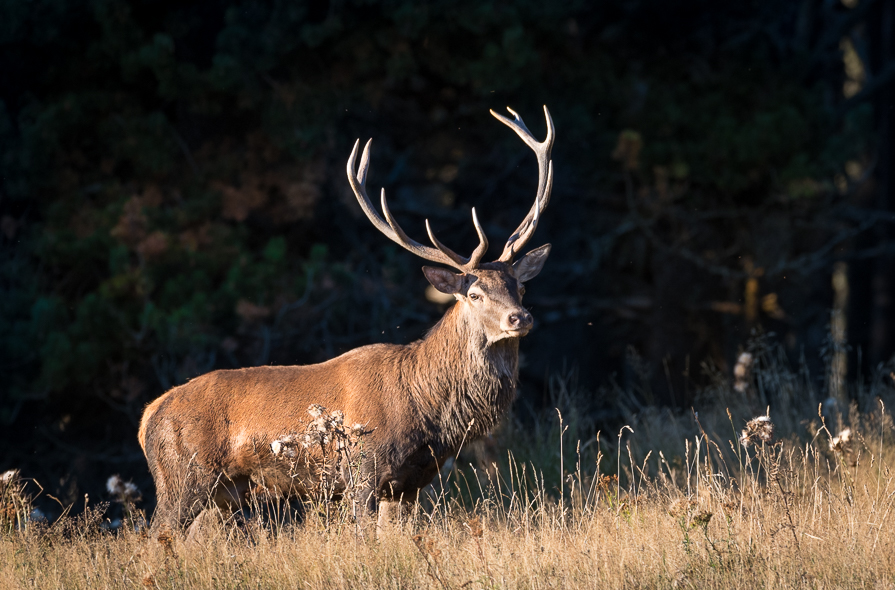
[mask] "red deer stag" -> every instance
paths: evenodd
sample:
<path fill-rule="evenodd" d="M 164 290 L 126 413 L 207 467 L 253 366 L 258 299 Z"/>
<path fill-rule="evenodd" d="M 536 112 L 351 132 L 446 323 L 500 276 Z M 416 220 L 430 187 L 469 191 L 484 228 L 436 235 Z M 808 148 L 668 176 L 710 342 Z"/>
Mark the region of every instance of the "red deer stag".
<path fill-rule="evenodd" d="M 267 366 L 210 372 L 168 391 L 145 408 L 138 437 L 156 485 L 158 502 L 152 526 L 178 529 L 194 522 L 205 508 L 234 510 L 245 501 L 251 483 L 285 496 L 307 494 L 307 482 L 318 476 L 323 450 L 313 446 L 300 450 L 305 460 L 288 464 L 278 456 L 276 442 L 291 433 L 301 432 L 308 421 L 308 407 L 315 403 L 344 413 L 345 424 L 363 423 L 369 432 L 364 438 L 363 497 L 370 512 L 378 508 L 380 523 L 394 519 L 402 500 L 414 500 L 419 490 L 430 483 L 447 458 L 457 452 L 464 439 L 473 440 L 494 428 L 513 400 L 517 385 L 519 340 L 533 328 L 533 318 L 521 303 L 525 282 L 538 275 L 549 253 L 549 243 L 512 262 L 531 237 L 550 198 L 553 176 L 551 154 L 555 128 L 545 106 L 547 129 L 546 141 L 538 142 L 515 111 L 513 120 L 490 112 L 519 135 L 538 157 L 539 181 L 534 204 L 495 262 L 480 262 L 489 245 L 473 208 L 472 218 L 480 243 L 467 259 L 438 241 L 426 221 L 426 230 L 435 248 L 411 240 L 393 218 L 382 191 L 383 220 L 366 195 L 365 183 L 369 165 L 370 141 L 364 148 L 358 171 L 354 168 L 359 142 L 355 145 L 347 164 L 348 180 L 366 216 L 385 236 L 422 258 L 457 269 L 459 275 L 443 268 L 422 267 L 427 280 L 440 292 L 454 296 L 457 301 L 422 339 L 407 345 L 376 344 L 361 347 L 326 362 L 307 366 Z"/>

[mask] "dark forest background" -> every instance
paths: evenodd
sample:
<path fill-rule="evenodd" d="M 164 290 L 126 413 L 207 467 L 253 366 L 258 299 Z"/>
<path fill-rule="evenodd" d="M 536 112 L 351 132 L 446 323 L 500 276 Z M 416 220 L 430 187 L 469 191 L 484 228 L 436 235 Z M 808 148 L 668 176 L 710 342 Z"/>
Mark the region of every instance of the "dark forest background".
<path fill-rule="evenodd" d="M 531 244 L 553 243 L 551 259 L 525 296 L 538 325 L 522 344 L 521 408 L 543 406 L 550 375 L 572 372 L 593 398 L 593 418 L 609 426 L 619 419 L 614 391 L 632 391 L 636 402 L 688 409 L 713 372 L 727 374 L 750 337 L 772 334 L 790 356 L 823 377 L 839 353 L 852 380 L 876 373 L 895 353 L 895 146 L 893 5 L 882 0 L 756 0 L 749 2 L 626 0 L 607 2 L 352 0 L 315 1 L 1 0 L 0 25 L 0 470 L 17 467 L 65 502 L 102 497 L 105 478 L 115 472 L 153 489 L 135 434 L 143 406 L 168 388 L 215 368 L 318 362 L 370 342 L 407 342 L 420 336 L 445 310 L 426 296 L 420 260 L 388 241 L 363 216 L 346 182 L 345 165 L 355 139 L 374 137 L 370 191 L 384 185 L 403 228 L 422 241 L 426 216 L 444 242 L 467 254 L 477 242 L 468 210 L 475 205 L 496 254 L 533 202 L 537 171 L 534 157 L 518 138 L 487 113 L 511 105 L 542 138 L 547 104 L 556 124 L 554 197 Z"/>

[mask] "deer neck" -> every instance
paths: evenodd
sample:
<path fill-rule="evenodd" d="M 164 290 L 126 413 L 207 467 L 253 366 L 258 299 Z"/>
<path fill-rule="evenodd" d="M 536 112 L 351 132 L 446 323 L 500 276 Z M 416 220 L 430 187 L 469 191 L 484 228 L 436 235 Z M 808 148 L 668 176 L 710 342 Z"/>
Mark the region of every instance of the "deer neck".
<path fill-rule="evenodd" d="M 433 441 L 447 450 L 456 449 L 464 439 L 473 440 L 491 431 L 499 422 L 514 398 L 518 374 L 518 338 L 510 338 L 489 344 L 481 324 L 467 312 L 464 306 L 456 303 L 424 338 L 411 346 L 409 394 L 419 414 L 420 423 L 426 424 Z"/>

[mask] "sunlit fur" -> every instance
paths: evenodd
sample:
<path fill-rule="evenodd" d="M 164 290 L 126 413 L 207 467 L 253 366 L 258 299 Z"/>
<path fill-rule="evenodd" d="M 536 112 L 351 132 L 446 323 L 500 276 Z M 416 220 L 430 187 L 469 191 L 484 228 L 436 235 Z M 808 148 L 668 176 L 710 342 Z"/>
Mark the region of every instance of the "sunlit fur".
<path fill-rule="evenodd" d="M 270 444 L 285 434 L 301 432 L 309 422 L 307 408 L 313 403 L 344 412 L 346 423 L 364 423 L 373 431 L 365 440 L 369 489 L 362 494 L 371 509 L 396 498 L 415 499 L 418 490 L 430 483 L 442 464 L 463 443 L 487 433 L 498 423 L 516 394 L 519 335 L 501 328 L 505 315 L 521 312 L 521 284 L 508 264 L 490 262 L 466 277 L 457 301 L 423 339 L 407 345 L 376 344 L 355 349 L 327 362 L 307 366 L 263 367 L 211 372 L 172 389 L 147 407 L 138 434 L 156 484 L 158 501 L 153 525 L 177 528 L 192 522 L 212 498 L 218 506 L 232 510 L 243 502 L 251 482 L 283 495 L 304 494 L 314 469 L 294 476 L 273 453 Z M 305 450 L 312 464 L 320 459 L 320 449 Z M 473 302 L 469 292 L 479 293 L 480 299 Z"/>

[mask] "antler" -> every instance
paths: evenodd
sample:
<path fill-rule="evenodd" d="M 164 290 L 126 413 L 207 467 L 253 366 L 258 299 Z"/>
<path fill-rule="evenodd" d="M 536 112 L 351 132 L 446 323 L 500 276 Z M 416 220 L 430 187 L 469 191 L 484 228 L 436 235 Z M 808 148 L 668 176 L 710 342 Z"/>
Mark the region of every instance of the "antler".
<path fill-rule="evenodd" d="M 548 109 L 544 105 L 544 110 L 547 126 L 547 136 L 543 142 L 538 142 L 527 128 L 522 119 L 517 113 L 507 106 L 507 110 L 514 116 L 514 121 L 502 116 L 491 110 L 493 116 L 515 131 L 520 137 L 535 153 L 538 159 L 539 179 L 535 202 L 527 216 L 508 240 L 498 261 L 509 263 L 528 241 L 535 231 L 541 214 L 549 203 L 553 181 L 553 171 L 551 154 L 555 133 L 553 122 Z"/>
<path fill-rule="evenodd" d="M 472 214 L 473 222 L 480 241 L 469 258 L 464 258 L 440 242 L 432 231 L 428 219 L 425 221 L 427 233 L 435 248 L 423 245 L 409 238 L 396 221 L 388 208 L 384 188 L 381 192 L 381 204 L 385 219 L 381 217 L 372 204 L 365 190 L 366 176 L 369 168 L 371 139 L 366 144 L 361 157 L 360 165 L 355 174 L 355 162 L 360 140 L 355 143 L 347 164 L 347 173 L 350 185 L 364 212 L 376 228 L 394 242 L 424 259 L 454 267 L 462 272 L 469 272 L 478 266 L 488 247 L 488 242 L 473 207 Z M 528 129 L 519 115 L 507 106 L 508 111 L 514 116 L 513 121 L 490 110 L 493 116 L 515 131 L 520 137 L 535 153 L 538 160 L 539 176 L 538 189 L 532 209 L 508 240 L 498 261 L 508 264 L 527 242 L 535 231 L 541 214 L 549 202 L 553 181 L 553 171 L 551 153 L 555 134 L 553 122 L 548 109 L 544 106 L 547 128 L 547 138 L 542 142 L 538 142 Z"/>
<path fill-rule="evenodd" d="M 385 219 L 380 216 L 370 201 L 365 189 L 366 176 L 369 168 L 369 152 L 372 138 L 366 144 L 361 157 L 360 165 L 355 176 L 355 162 L 359 143 L 359 139 L 355 144 L 347 164 L 347 173 L 349 182 L 358 201 L 368 218 L 376 228 L 390 239 L 411 252 L 425 259 L 453 267 L 465 273 L 470 271 L 478 265 L 488 248 L 488 241 L 479 222 L 474 207 L 472 211 L 473 222 L 480 242 L 469 258 L 464 258 L 447 247 L 437 239 L 431 229 L 428 219 L 425 221 L 427 233 L 435 248 L 423 245 L 409 238 L 396 221 L 388 208 L 384 188 L 381 192 L 381 204 Z"/>

